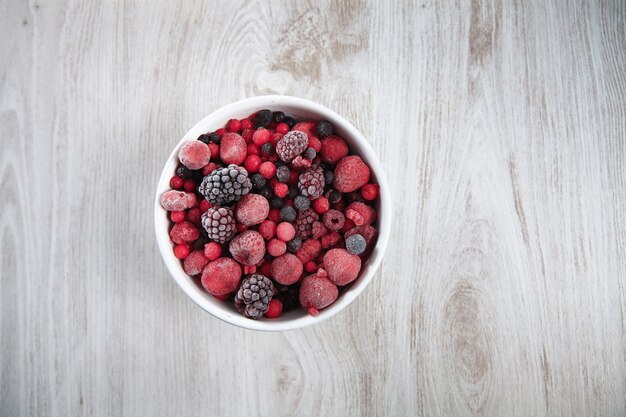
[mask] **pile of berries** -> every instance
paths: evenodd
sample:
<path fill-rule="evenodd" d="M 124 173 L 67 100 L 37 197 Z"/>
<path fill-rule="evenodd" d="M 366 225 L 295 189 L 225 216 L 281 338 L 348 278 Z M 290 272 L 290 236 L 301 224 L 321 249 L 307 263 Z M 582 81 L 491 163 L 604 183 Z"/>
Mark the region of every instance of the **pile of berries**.
<path fill-rule="evenodd" d="M 283 311 L 301 307 L 314 316 L 337 299 L 341 290 L 358 278 L 362 263 L 375 245 L 376 236 L 378 185 L 370 181 L 370 169 L 359 156 L 350 154 L 350 148 L 327 121 L 298 121 L 279 111 L 262 110 L 244 119 L 231 119 L 226 126 L 184 144 L 179 151 L 179 165 L 170 181 L 171 189 L 161 195 L 161 204 L 168 211 L 171 221 L 170 236 L 175 256 L 181 260 L 185 272 L 199 280 L 208 293 L 225 302 L 231 302 L 241 314 L 252 319 L 279 317 Z"/>

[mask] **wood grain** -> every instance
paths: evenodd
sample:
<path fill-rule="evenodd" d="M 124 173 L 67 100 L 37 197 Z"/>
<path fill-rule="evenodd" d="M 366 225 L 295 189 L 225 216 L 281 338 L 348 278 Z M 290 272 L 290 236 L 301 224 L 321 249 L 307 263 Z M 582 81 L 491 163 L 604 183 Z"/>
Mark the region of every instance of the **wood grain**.
<path fill-rule="evenodd" d="M 0 416 L 143 415 L 566 416 L 626 416 L 626 254 L 625 223 L 626 9 L 620 1 L 412 1 L 132 2 L 28 1 L 0 1 L 0 73 L 0 329 Z M 304 96 L 337 110 L 361 129 L 379 153 L 392 184 L 396 213 L 394 234 L 384 263 L 372 284 L 345 313 L 311 328 L 276 335 L 245 331 L 213 319 L 190 302 L 169 277 L 153 241 L 151 197 L 167 154 L 187 129 L 211 111 L 239 98 L 270 93 Z"/>

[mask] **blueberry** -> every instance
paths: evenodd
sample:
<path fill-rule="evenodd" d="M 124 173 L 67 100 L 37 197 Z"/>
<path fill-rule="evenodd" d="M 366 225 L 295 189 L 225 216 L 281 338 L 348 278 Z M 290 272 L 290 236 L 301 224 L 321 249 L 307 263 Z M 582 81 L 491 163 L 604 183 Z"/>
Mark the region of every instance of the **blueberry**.
<path fill-rule="evenodd" d="M 274 197 L 270 199 L 270 207 L 274 209 L 280 209 L 282 208 L 284 204 L 284 200 L 282 198 L 278 197 Z"/>
<path fill-rule="evenodd" d="M 258 190 L 262 189 L 266 185 L 267 181 L 263 176 L 257 173 L 258 174 L 253 174 L 251 177 L 252 184 L 255 189 Z"/>
<path fill-rule="evenodd" d="M 351 253 L 355 255 L 359 255 L 365 251 L 366 246 L 366 242 L 363 236 L 359 234 L 353 234 L 346 239 L 346 249 Z"/>
<path fill-rule="evenodd" d="M 265 109 L 260 111 L 259 111 L 256 116 L 254 121 L 257 127 L 268 127 L 272 120 L 272 112 L 269 110 Z"/>
<path fill-rule="evenodd" d="M 316 151 L 313 148 L 309 147 L 304 151 L 303 157 L 309 160 L 313 160 L 314 159 L 316 155 Z"/>
<path fill-rule="evenodd" d="M 282 221 L 293 222 L 296 220 L 296 211 L 293 207 L 287 206 L 284 206 L 280 211 Z"/>
<path fill-rule="evenodd" d="M 287 249 L 292 253 L 297 251 L 302 246 L 302 242 L 301 238 L 295 236 L 292 240 L 287 243 Z"/>
<path fill-rule="evenodd" d="M 286 166 L 282 166 L 278 167 L 275 174 L 278 181 L 284 183 L 288 181 L 289 180 L 290 172 L 289 168 Z"/>
<path fill-rule="evenodd" d="M 290 129 L 294 127 L 297 122 L 293 117 L 288 116 L 282 121 L 285 123 L 289 126 Z"/>
<path fill-rule="evenodd" d="M 210 134 L 209 133 L 209 137 L 210 141 L 211 141 L 217 144 L 220 144 L 221 140 L 221 136 L 218 134 L 214 132 Z"/>
<path fill-rule="evenodd" d="M 328 197 L 329 202 L 332 204 L 338 203 L 341 199 L 342 197 L 340 193 L 335 190 L 331 190 Z"/>
<path fill-rule="evenodd" d="M 270 144 L 269 142 L 262 145 L 260 150 L 261 150 L 262 155 L 266 156 L 270 156 L 274 154 L 274 148 L 271 143 Z"/>
<path fill-rule="evenodd" d="M 298 195 L 294 200 L 294 204 L 295 208 L 299 211 L 303 211 L 309 208 L 310 204 L 310 200 L 306 197 L 301 195 Z"/>
<path fill-rule="evenodd" d="M 280 123 L 283 122 L 286 116 L 285 116 L 284 112 L 280 111 L 278 111 L 273 113 L 273 119 L 276 123 Z"/>
<path fill-rule="evenodd" d="M 210 135 L 208 134 L 203 134 L 198 137 L 198 140 L 206 144 L 209 144 L 210 142 Z"/>
<path fill-rule="evenodd" d="M 333 129 L 332 125 L 328 122 L 326 121 L 322 121 L 317 124 L 316 132 L 319 139 L 324 138 L 328 136 L 333 134 Z"/>
<path fill-rule="evenodd" d="M 273 193 L 271 189 L 267 187 L 263 188 L 258 191 L 259 195 L 260 195 L 269 200 L 273 197 Z"/>
<path fill-rule="evenodd" d="M 189 179 L 194 177 L 195 173 L 195 172 L 182 165 L 181 165 L 176 169 L 176 174 L 180 177 L 184 179 Z"/>
<path fill-rule="evenodd" d="M 292 185 L 290 186 L 289 187 L 289 195 L 288 193 L 289 198 L 293 200 L 294 199 L 298 196 L 300 192 L 297 186 L 296 185 Z"/>
<path fill-rule="evenodd" d="M 325 186 L 329 186 L 333 183 L 334 179 L 334 175 L 332 171 L 324 171 L 324 174 Z"/>

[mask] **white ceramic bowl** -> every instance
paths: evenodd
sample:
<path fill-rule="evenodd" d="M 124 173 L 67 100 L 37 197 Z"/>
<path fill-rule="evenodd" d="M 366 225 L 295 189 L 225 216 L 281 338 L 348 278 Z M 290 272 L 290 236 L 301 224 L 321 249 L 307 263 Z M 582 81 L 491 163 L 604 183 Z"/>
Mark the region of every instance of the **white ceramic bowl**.
<path fill-rule="evenodd" d="M 267 331 L 280 331 L 304 327 L 319 322 L 332 316 L 345 308 L 361 293 L 370 282 L 381 262 L 388 243 L 392 221 L 392 208 L 390 190 L 381 164 L 376 154 L 364 137 L 352 124 L 335 112 L 321 105 L 305 99 L 287 96 L 270 95 L 244 99 L 221 108 L 206 117 L 188 131 L 169 156 L 161 175 L 156 191 L 154 206 L 156 238 L 163 259 L 172 276 L 184 292 L 199 306 L 214 316 L 227 322 L 244 328 Z M 169 189 L 169 180 L 174 175 L 178 162 L 177 156 L 180 148 L 187 141 L 196 140 L 199 135 L 224 127 L 230 118 L 243 118 L 261 109 L 279 110 L 299 120 L 326 120 L 332 123 L 334 129 L 349 145 L 352 153 L 359 155 L 371 169 L 372 177 L 380 186 L 378 233 L 376 245 L 368 260 L 363 263 L 359 277 L 339 297 L 332 305 L 320 311 L 319 315 L 315 317 L 309 315 L 303 310 L 290 311 L 275 319 L 251 320 L 239 314 L 232 303 L 219 301 L 204 290 L 202 286 L 184 272 L 180 260 L 173 255 L 173 245 L 169 237 L 169 221 L 167 212 L 161 206 L 159 201 L 161 194 Z"/>

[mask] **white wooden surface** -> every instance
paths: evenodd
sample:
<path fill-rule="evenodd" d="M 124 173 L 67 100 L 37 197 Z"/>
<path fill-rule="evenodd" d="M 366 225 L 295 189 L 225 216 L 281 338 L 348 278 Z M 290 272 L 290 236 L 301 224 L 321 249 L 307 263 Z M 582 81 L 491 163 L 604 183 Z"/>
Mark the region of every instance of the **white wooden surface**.
<path fill-rule="evenodd" d="M 1 0 L 0 5 L 0 327 L 0 416 L 194 416 L 198 415 L 411 416 L 620 416 L 626 415 L 625 337 L 626 285 L 625 215 L 626 15 L 624 1 L 442 1 L 266 2 Z M 374 282 L 346 312 L 315 327 L 279 334 L 249 332 L 218 321 L 194 306 L 170 279 L 156 249 L 152 227 L 153 191 L 167 154 L 187 129 L 212 110 L 240 98 L 267 93 L 290 94 L 313 99 L 340 112 L 362 130 L 380 153 L 393 187 L 397 216 L 389 252 Z"/>

